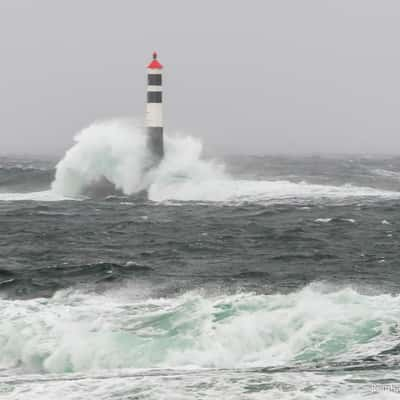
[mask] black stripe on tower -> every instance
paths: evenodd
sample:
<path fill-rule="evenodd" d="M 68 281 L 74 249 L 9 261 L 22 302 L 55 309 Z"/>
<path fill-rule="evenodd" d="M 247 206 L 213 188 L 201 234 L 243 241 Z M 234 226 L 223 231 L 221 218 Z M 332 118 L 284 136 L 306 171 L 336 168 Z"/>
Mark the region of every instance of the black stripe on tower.
<path fill-rule="evenodd" d="M 160 74 L 148 74 L 148 85 L 155 86 L 161 86 L 162 84 L 162 75 Z"/>
<path fill-rule="evenodd" d="M 162 103 L 162 92 L 160 91 L 155 92 L 153 91 L 148 91 L 147 94 L 147 103 Z"/>

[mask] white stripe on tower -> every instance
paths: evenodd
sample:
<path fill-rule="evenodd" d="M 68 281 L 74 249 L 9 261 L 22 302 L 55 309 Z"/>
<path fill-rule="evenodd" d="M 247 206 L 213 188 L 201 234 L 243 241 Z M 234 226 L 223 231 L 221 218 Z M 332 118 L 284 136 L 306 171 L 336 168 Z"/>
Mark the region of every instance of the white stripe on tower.
<path fill-rule="evenodd" d="M 147 98 L 145 124 L 148 137 L 148 144 L 150 151 L 155 159 L 158 161 L 162 159 L 164 155 L 163 130 L 162 105 L 162 66 L 157 59 L 157 53 L 153 52 L 153 61 L 147 66 L 148 73 L 147 78 L 148 76 Z"/>

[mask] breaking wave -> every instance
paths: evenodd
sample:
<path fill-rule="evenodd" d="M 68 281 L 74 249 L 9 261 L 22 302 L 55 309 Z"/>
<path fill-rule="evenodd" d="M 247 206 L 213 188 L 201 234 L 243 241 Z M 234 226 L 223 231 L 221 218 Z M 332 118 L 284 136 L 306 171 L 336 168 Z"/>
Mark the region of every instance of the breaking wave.
<path fill-rule="evenodd" d="M 189 180 L 193 183 L 206 182 L 210 179 L 226 180 L 222 165 L 209 161 L 201 160 L 202 147 L 201 142 L 191 137 L 165 137 L 165 157 L 157 168 L 151 168 L 151 158 L 146 146 L 146 138 L 141 128 L 128 121 L 115 120 L 108 122 L 95 124 L 84 130 L 75 137 L 76 144 L 68 151 L 65 156 L 57 165 L 55 179 L 52 185 L 53 191 L 63 195 L 80 195 L 93 186 L 102 185 L 105 180 L 128 196 L 149 188 L 153 192 L 157 190 L 158 184 L 166 185 L 184 183 Z"/>
<path fill-rule="evenodd" d="M 388 178 L 392 178 L 398 180 L 400 179 L 400 172 L 383 169 L 374 169 L 372 172 L 376 175 Z"/>
<path fill-rule="evenodd" d="M 165 137 L 165 157 L 157 169 L 149 171 L 149 155 L 146 149 L 145 136 L 140 128 L 124 121 L 116 120 L 114 121 L 95 124 L 84 130 L 75 138 L 76 143 L 67 153 L 57 166 L 56 178 L 53 184 L 53 191 L 65 195 L 79 195 L 88 187 L 100 182 L 104 178 L 124 193 L 129 195 L 144 189 L 148 190 L 149 199 L 155 201 L 177 200 L 182 201 L 205 201 L 220 202 L 229 201 L 272 202 L 295 198 L 304 199 L 326 198 L 339 199 L 350 197 L 400 197 L 400 193 L 364 187 L 356 187 L 351 185 L 339 186 L 320 185 L 282 181 L 242 180 L 233 179 L 226 173 L 222 164 L 214 161 L 202 159 L 202 145 L 200 141 L 188 136 L 184 137 Z"/>
<path fill-rule="evenodd" d="M 53 191 L 64 195 L 80 195 L 89 188 L 101 184 L 105 180 L 113 184 L 115 188 L 129 194 L 142 190 L 146 187 L 144 172 L 149 155 L 146 149 L 145 136 L 136 128 L 128 122 L 111 121 L 107 123 L 97 123 L 81 131 L 75 138 L 75 145 L 67 151 L 64 157 L 57 165 L 55 179 L 52 185 Z"/>
<path fill-rule="evenodd" d="M 204 292 L 189 292 L 175 298 L 145 298 L 138 295 L 138 288 L 118 289 L 104 295 L 67 290 L 58 292 L 50 299 L 39 298 L 25 301 L 0 300 L 1 319 L 0 324 L 0 368 L 13 368 L 22 367 L 29 372 L 70 372 L 122 368 L 246 368 L 284 366 L 320 362 L 355 362 L 369 356 L 384 357 L 388 355 L 395 356 L 398 342 L 398 322 L 400 315 L 400 297 L 388 295 L 363 295 L 351 288 L 333 289 L 321 284 L 312 284 L 302 290 L 288 294 L 265 295 L 250 293 L 226 294 L 208 294 Z"/>
<path fill-rule="evenodd" d="M 223 164 L 212 160 L 202 159 L 202 143 L 197 139 L 187 136 L 165 136 L 165 157 L 157 168 L 150 168 L 151 159 L 146 147 L 146 138 L 142 129 L 132 121 L 124 120 L 114 120 L 96 123 L 81 131 L 75 138 L 75 143 L 66 153 L 64 157 L 56 166 L 55 178 L 49 191 L 22 194 L 10 193 L 0 194 L 0 200 L 23 200 L 56 201 L 66 198 L 77 198 L 110 189 L 119 191 L 126 195 L 130 195 L 146 190 L 150 200 L 160 202 L 171 200 L 180 201 L 231 202 L 258 202 L 264 204 L 310 200 L 315 201 L 322 199 L 340 200 L 363 197 L 382 199 L 400 198 L 400 192 L 348 185 L 336 186 L 330 185 L 312 184 L 305 182 L 296 183 L 285 180 L 253 180 L 235 179 L 227 174 Z"/>

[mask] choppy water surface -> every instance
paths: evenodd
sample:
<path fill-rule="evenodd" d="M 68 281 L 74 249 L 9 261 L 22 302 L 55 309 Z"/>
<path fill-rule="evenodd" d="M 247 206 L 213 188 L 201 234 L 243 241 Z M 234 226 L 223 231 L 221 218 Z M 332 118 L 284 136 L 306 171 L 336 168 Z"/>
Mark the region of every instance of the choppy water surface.
<path fill-rule="evenodd" d="M 118 156 L 119 167 L 111 172 L 106 145 L 88 154 L 82 150 L 82 141 L 90 144 L 90 131 L 54 170 L 55 161 L 2 157 L 0 164 L 0 398 L 11 399 L 204 399 L 322 399 L 397 398 L 400 391 L 399 356 L 400 285 L 399 252 L 400 158 L 344 157 L 340 158 L 234 157 L 219 162 L 201 160 L 198 144 L 191 139 L 171 139 L 168 152 L 183 155 L 169 158 L 155 174 L 136 170 L 144 162 Z M 100 177 L 108 172 L 107 179 L 121 190 L 106 194 Z M 86 165 L 80 158 L 84 152 Z"/>

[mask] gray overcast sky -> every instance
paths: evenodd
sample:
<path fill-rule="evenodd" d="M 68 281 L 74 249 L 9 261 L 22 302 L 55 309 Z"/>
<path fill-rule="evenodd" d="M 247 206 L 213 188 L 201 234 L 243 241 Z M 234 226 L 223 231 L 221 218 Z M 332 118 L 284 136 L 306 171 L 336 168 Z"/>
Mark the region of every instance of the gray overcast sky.
<path fill-rule="evenodd" d="M 185 132 L 202 138 L 208 150 L 219 153 L 330 153 L 345 152 L 400 153 L 400 58 L 399 49 L 400 27 L 400 2 L 396 0 L 167 0 L 0 0 L 0 153 L 61 153 L 70 146 L 75 133 L 95 120 L 130 115 L 143 118 L 145 103 L 145 67 L 154 49 L 158 50 L 160 60 L 165 66 L 165 122 L 167 130 Z"/>

